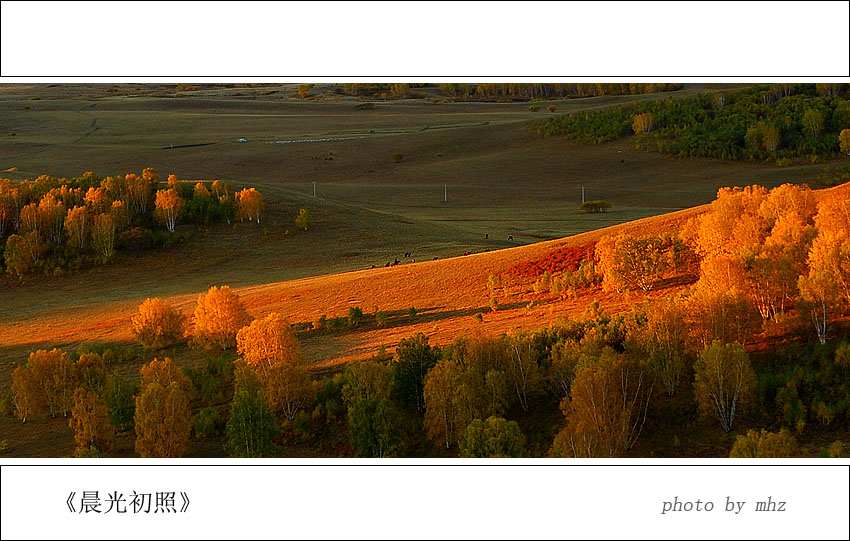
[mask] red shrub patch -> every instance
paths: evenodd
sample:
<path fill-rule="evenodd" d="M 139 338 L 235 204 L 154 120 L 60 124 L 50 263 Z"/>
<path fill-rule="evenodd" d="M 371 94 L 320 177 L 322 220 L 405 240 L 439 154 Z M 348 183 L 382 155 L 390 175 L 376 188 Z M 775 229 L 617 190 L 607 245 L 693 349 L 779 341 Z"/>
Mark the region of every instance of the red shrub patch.
<path fill-rule="evenodd" d="M 519 263 L 506 270 L 503 275 L 507 277 L 520 279 L 527 278 L 536 279 L 546 271 L 552 273 L 578 269 L 582 261 L 593 257 L 596 242 L 589 242 L 578 246 L 564 247 L 549 253 L 537 260 Z"/>

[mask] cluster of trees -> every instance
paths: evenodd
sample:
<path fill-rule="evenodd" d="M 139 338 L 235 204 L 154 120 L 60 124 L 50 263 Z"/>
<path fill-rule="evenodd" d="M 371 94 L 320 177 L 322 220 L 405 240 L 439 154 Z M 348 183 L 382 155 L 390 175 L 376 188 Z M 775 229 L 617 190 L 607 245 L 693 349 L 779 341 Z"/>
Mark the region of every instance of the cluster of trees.
<path fill-rule="evenodd" d="M 220 352 L 235 349 L 241 356 L 236 362 L 231 374 L 234 384 L 234 392 L 230 418 L 227 423 L 228 451 L 233 456 L 264 456 L 275 451 L 270 439 L 278 434 L 276 422 L 271 422 L 275 415 L 282 415 L 291 422 L 312 400 L 313 386 L 306 369 L 295 334 L 288 322 L 279 313 L 272 313 L 262 319 L 252 320 L 239 296 L 227 286 L 213 286 L 206 293 L 199 296 L 193 315 L 193 326 L 189 333 L 191 345 L 209 352 Z M 161 348 L 179 341 L 185 336 L 186 318 L 165 301 L 156 298 L 148 299 L 140 306 L 138 314 L 132 318 L 132 331 L 137 340 L 147 349 Z M 184 420 L 191 428 L 191 420 L 187 413 Z M 203 382 L 205 378 L 198 376 L 197 380 Z"/>
<path fill-rule="evenodd" d="M 541 129 L 543 135 L 560 135 L 586 142 L 599 143 L 619 139 L 633 133 L 638 134 L 637 143 L 641 148 L 687 157 L 768 160 L 784 163 L 795 158 L 806 158 L 814 161 L 850 152 L 850 102 L 846 101 L 847 84 L 800 84 L 788 85 L 758 86 L 732 92 L 723 91 L 679 100 L 656 100 L 589 113 L 577 113 L 549 119 Z"/>
<path fill-rule="evenodd" d="M 458 83 L 443 83 L 438 86 L 444 95 L 459 98 L 496 99 L 515 99 L 520 100 L 573 98 L 610 95 L 632 95 L 674 91 L 682 88 L 681 84 L 641 83 L 480 83 L 476 84 Z"/>
<path fill-rule="evenodd" d="M 103 264 L 111 260 L 117 248 L 136 252 L 158 244 L 166 245 L 173 241 L 176 225 L 181 220 L 198 224 L 222 221 L 229 223 L 234 219 L 259 222 L 263 207 L 262 194 L 252 187 L 232 194 L 226 184 L 218 180 L 209 185 L 199 182 L 193 186 L 181 182 L 172 174 L 164 184 L 154 169 L 146 167 L 139 176 L 133 173 L 100 179 L 90 171 L 75 179 L 56 178 L 43 175 L 32 181 L 0 180 L 0 263 L 8 273 L 20 276 L 32 272 L 55 273 L 77 269 L 88 264 Z"/>
<path fill-rule="evenodd" d="M 91 351 L 79 350 L 72 355 L 57 349 L 32 352 L 27 361 L 13 370 L 10 394 L 14 414 L 23 422 L 48 416 L 67 418 L 69 425 L 75 432 L 76 452 L 78 456 L 99 456 L 112 449 L 116 429 L 122 431 L 132 426 L 135 407 L 132 399 L 136 387 L 109 371 L 107 365 L 116 361 L 116 355 L 110 349 L 101 354 Z"/>

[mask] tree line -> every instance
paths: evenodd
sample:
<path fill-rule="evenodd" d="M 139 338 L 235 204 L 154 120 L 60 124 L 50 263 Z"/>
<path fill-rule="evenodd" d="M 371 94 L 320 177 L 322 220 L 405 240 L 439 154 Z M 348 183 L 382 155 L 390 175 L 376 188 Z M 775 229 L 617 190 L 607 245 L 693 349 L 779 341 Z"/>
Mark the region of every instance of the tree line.
<path fill-rule="evenodd" d="M 542 99 L 557 99 L 591 97 L 610 95 L 633 95 L 675 91 L 682 88 L 681 84 L 671 83 L 448 83 L 440 83 L 438 87 L 441 94 L 445 97 L 463 101 L 471 100 L 482 101 L 514 100 L 523 101 Z M 341 89 L 344 95 L 378 97 L 383 99 L 420 98 L 425 96 L 422 89 L 436 85 L 400 83 L 345 83 Z M 302 85 L 305 96 L 308 89 L 307 85 Z"/>
<path fill-rule="evenodd" d="M 745 159 L 777 162 L 782 166 L 794 159 L 805 159 L 814 162 L 850 153 L 850 103 L 847 99 L 847 84 L 824 84 L 761 85 L 735 91 L 721 91 L 701 94 L 692 98 L 655 100 L 586 113 L 575 113 L 550 119 L 540 127 L 540 133 L 549 136 L 560 135 L 583 142 L 600 143 L 616 140 L 634 134 L 637 148 L 686 157 L 708 157 L 735 160 Z"/>

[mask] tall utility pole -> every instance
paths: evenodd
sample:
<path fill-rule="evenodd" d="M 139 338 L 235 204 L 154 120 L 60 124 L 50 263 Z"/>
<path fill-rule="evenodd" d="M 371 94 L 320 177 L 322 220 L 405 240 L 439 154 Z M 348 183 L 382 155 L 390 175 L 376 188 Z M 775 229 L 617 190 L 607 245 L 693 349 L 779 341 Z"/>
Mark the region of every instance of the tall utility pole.
<path fill-rule="evenodd" d="M 583 186 L 581 189 L 582 199 L 582 203 L 586 202 L 585 201 L 585 190 Z"/>
<path fill-rule="evenodd" d="M 447 202 L 447 184 L 444 184 L 444 202 Z"/>
<path fill-rule="evenodd" d="M 316 188 L 317 182 L 315 181 L 312 182 L 313 190 L 313 197 L 316 197 Z"/>

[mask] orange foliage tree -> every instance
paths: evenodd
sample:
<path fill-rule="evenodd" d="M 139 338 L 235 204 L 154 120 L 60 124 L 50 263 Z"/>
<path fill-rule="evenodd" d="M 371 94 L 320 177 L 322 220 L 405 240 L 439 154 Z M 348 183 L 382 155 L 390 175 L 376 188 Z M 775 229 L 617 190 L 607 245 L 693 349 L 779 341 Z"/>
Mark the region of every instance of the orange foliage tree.
<path fill-rule="evenodd" d="M 239 297 L 229 286 L 224 285 L 220 287 L 212 286 L 205 295 L 199 295 L 197 305 L 194 311 L 194 319 L 193 344 L 209 349 L 213 348 L 228 349 L 236 345 L 236 334 L 238 330 L 250 323 L 251 319 Z"/>
<path fill-rule="evenodd" d="M 212 191 L 214 195 L 218 198 L 224 197 L 228 195 L 228 187 L 226 183 L 220 180 L 215 180 L 212 184 Z"/>
<path fill-rule="evenodd" d="M 253 322 L 239 331 L 236 336 L 238 352 L 243 355 L 245 363 L 256 372 L 272 409 L 283 413 L 289 420 L 293 420 L 298 411 L 311 403 L 313 396 L 313 387 L 296 336 L 287 321 L 279 313 L 271 313 L 267 317 Z"/>
<path fill-rule="evenodd" d="M 135 448 L 141 457 L 165 458 L 182 456 L 186 450 L 191 432 L 192 420 L 189 404 L 189 394 L 191 390 L 191 381 L 183 373 L 181 369 L 167 358 L 160 362 L 156 359 L 141 368 L 142 382 L 141 392 L 136 397 L 135 423 L 136 439 Z"/>
<path fill-rule="evenodd" d="M 236 192 L 235 199 L 237 206 L 237 215 L 241 221 L 255 221 L 260 224 L 260 217 L 264 207 L 263 197 L 259 191 L 252 187 Z"/>
<path fill-rule="evenodd" d="M 152 192 L 153 188 L 150 181 L 131 173 L 126 175 L 124 179 L 126 184 L 128 197 L 131 203 L 133 210 L 136 214 L 145 214 L 148 210 L 152 197 Z"/>
<path fill-rule="evenodd" d="M 616 353 L 610 349 L 605 349 L 597 361 L 586 365 L 577 376 L 572 386 L 571 396 L 562 400 L 562 410 L 567 418 L 567 426 L 558 434 L 550 452 L 552 456 L 575 457 L 616 457 L 631 449 L 635 445 L 645 423 L 653 388 L 653 382 L 650 373 L 626 355 Z"/>
<path fill-rule="evenodd" d="M 843 129 L 839 135 L 839 147 L 841 152 L 850 155 L 850 129 Z"/>
<path fill-rule="evenodd" d="M 87 207 L 91 209 L 92 213 L 96 214 L 106 212 L 108 209 L 110 204 L 110 197 L 107 189 L 102 187 L 90 187 L 86 193 L 84 200 Z"/>
<path fill-rule="evenodd" d="M 62 241 L 66 211 L 64 204 L 51 193 L 47 193 L 39 202 L 38 207 L 38 217 L 40 224 L 40 229 L 49 241 L 59 245 Z"/>
<path fill-rule="evenodd" d="M 111 214 L 106 213 L 95 215 L 92 220 L 92 231 L 91 236 L 92 248 L 105 260 L 111 258 L 114 253 L 115 239 L 117 230 L 115 220 Z"/>
<path fill-rule="evenodd" d="M 462 419 L 463 415 L 458 389 L 461 375 L 459 366 L 455 362 L 445 359 L 429 370 L 425 378 L 423 392 L 425 407 L 424 425 L 429 438 L 436 443 L 444 444 L 447 450 L 458 441 L 459 435 L 458 423 L 465 425 Z"/>
<path fill-rule="evenodd" d="M 808 273 L 800 276 L 798 284 L 804 308 L 808 308 L 819 339 L 824 344 L 827 339 L 827 322 L 832 311 L 850 306 L 850 202 L 845 193 L 839 192 L 824 198 L 818 205 L 818 210 L 815 220 L 817 235 L 812 243 L 807 259 Z"/>
<path fill-rule="evenodd" d="M 654 125 L 654 117 L 652 113 L 648 112 L 635 115 L 632 127 L 635 134 L 645 134 L 650 133 Z"/>
<path fill-rule="evenodd" d="M 7 239 L 4 253 L 4 257 L 7 273 L 21 276 L 26 273 L 29 269 L 38 263 L 43 252 L 43 248 L 40 237 L 37 231 L 31 231 L 27 233 L 19 235 L 12 235 Z"/>
<path fill-rule="evenodd" d="M 174 232 L 178 216 L 184 204 L 183 199 L 180 197 L 175 189 L 170 189 L 166 190 L 160 190 L 156 192 L 156 197 L 155 204 L 157 216 L 165 225 L 169 232 Z"/>
<path fill-rule="evenodd" d="M 13 373 L 12 378 L 13 382 L 12 389 L 13 400 L 16 406 L 16 414 L 24 423 L 30 417 L 48 413 L 53 417 L 66 414 L 73 408 L 73 394 L 78 384 L 78 376 L 75 364 L 70 360 L 65 352 L 55 348 L 51 351 L 41 350 L 31 353 L 25 367 L 18 366 Z"/>
<path fill-rule="evenodd" d="M 148 298 L 139 306 L 139 313 L 131 319 L 133 333 L 137 341 L 146 348 L 160 348 L 178 341 L 183 335 L 184 317 L 165 301 L 159 298 Z"/>
<path fill-rule="evenodd" d="M 208 188 L 203 183 L 199 182 L 194 186 L 193 198 L 210 198 L 211 194 Z"/>
<path fill-rule="evenodd" d="M 64 224 L 67 235 L 68 244 L 79 250 L 84 249 L 89 236 L 90 224 L 88 208 L 84 206 L 76 206 L 68 211 Z"/>
<path fill-rule="evenodd" d="M 114 437 L 114 430 L 110 424 L 107 409 L 98 395 L 81 388 L 77 388 L 73 395 L 74 403 L 69 421 L 69 425 L 75 432 L 76 451 L 86 451 L 92 449 L 96 449 L 98 457 L 112 449 Z"/>

